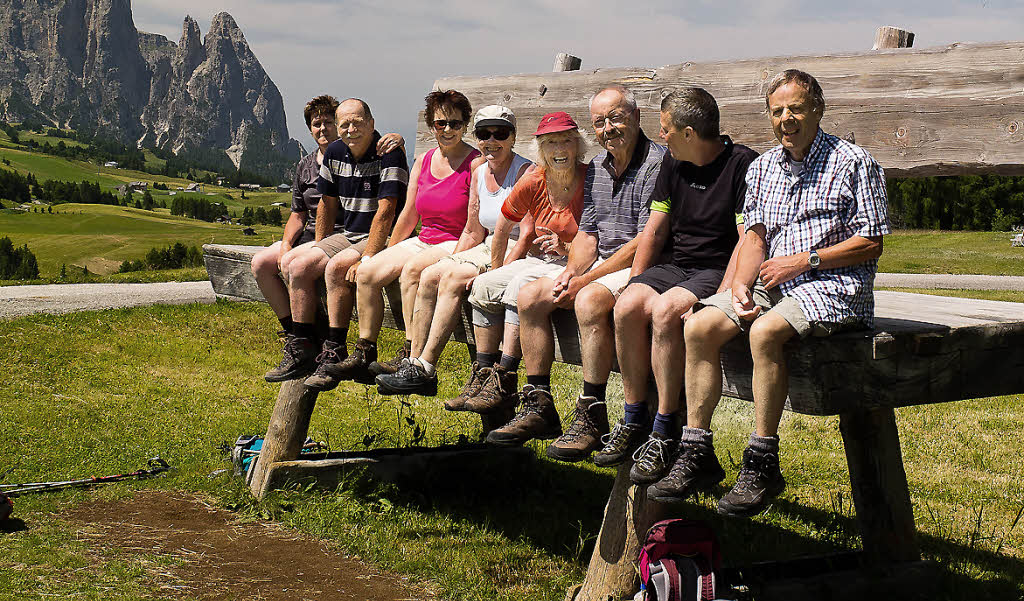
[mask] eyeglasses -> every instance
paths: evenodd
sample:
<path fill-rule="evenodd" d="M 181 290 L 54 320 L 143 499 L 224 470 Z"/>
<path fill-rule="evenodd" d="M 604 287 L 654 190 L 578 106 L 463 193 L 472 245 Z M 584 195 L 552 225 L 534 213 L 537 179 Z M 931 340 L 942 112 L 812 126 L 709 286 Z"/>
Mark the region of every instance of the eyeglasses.
<path fill-rule="evenodd" d="M 465 120 L 451 120 L 437 119 L 433 121 L 433 128 L 438 131 L 443 131 L 446 127 L 455 130 L 463 128 L 466 122 Z"/>
<path fill-rule="evenodd" d="M 488 129 L 481 128 L 474 131 L 474 136 L 481 141 L 485 141 L 493 137 L 495 140 L 504 141 L 508 139 L 512 132 L 511 130 L 506 128 Z"/>
<path fill-rule="evenodd" d="M 595 129 L 603 129 L 608 124 L 615 126 L 620 126 L 627 122 L 628 116 L 620 113 L 614 113 L 604 117 L 600 117 L 592 121 Z"/>

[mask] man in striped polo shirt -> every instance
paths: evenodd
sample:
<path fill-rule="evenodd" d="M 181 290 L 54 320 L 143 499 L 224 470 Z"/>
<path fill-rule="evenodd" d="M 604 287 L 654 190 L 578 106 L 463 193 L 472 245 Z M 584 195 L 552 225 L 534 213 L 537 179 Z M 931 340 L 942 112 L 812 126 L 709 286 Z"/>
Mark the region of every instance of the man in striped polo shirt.
<path fill-rule="evenodd" d="M 862 148 L 820 130 L 825 103 L 821 87 L 811 75 L 789 69 L 776 76 L 767 87 L 765 99 L 773 130 L 780 144 L 753 161 L 748 171 L 744 214 L 746 233 L 730 289 L 700 302 L 705 308 L 694 314 L 685 325 L 686 362 L 685 377 L 688 418 L 671 494 L 679 499 L 702 484 L 720 480 L 725 476 L 713 454 L 711 420 L 721 395 L 720 347 L 743 331 L 748 332 L 753 363 L 752 387 L 755 407 L 755 431 L 751 434 L 735 486 L 718 503 L 718 513 L 745 518 L 762 511 L 786 486 L 780 469 L 778 431 L 788 390 L 788 373 L 782 345 L 795 337 L 826 336 L 848 327 L 871 327 L 873 320 L 873 281 L 883 246 L 882 237 L 890 232 L 884 174 L 877 162 Z"/>
<path fill-rule="evenodd" d="M 602 89 L 592 97 L 590 104 L 591 120 L 597 139 L 605 150 L 589 163 L 584 185 L 584 203 L 577 236 L 573 240 L 566 269 L 556 279 L 543 278 L 524 287 L 519 293 L 520 336 L 527 373 L 527 384 L 546 392 L 543 398 L 553 403 L 550 391 L 550 371 L 554 356 L 554 340 L 549 317 L 556 308 L 574 309 L 579 324 L 584 383 L 576 405 L 575 417 L 566 432 L 549 446 L 547 456 L 564 461 L 579 461 L 587 458 L 600 444 L 600 438 L 609 430 L 605 398 L 606 384 L 613 364 L 614 350 L 611 316 L 616 299 L 626 285 L 636 246 L 636 238 L 648 219 L 647 201 L 654 188 L 665 149 L 649 140 L 640 128 L 640 112 L 634 96 L 627 88 L 615 85 Z M 495 432 L 518 445 L 532 438 L 534 432 L 550 431 L 543 415 L 558 417 L 553 408 L 542 412 L 533 407 L 525 407 L 513 421 Z"/>
<path fill-rule="evenodd" d="M 370 256 L 384 247 L 388 234 L 405 198 L 408 170 L 404 149 L 400 147 L 380 155 L 377 150 L 381 135 L 375 130 L 372 114 L 367 104 L 360 99 L 348 99 L 340 104 L 336 112 L 339 139 L 331 143 L 324 154 L 317 184 L 321 196 L 316 227 L 316 246 L 328 259 L 324 273 L 327 286 L 329 329 L 321 350 L 316 348 L 312 320 L 300 330 L 300 323 L 295 323 L 296 342 L 291 350 L 294 366 L 292 378 L 312 374 L 306 381 L 306 385 L 319 390 L 333 389 L 338 381 L 323 373 L 325 369 L 341 361 L 347 355 L 346 338 L 354 300 L 354 285 L 345 280 L 348 272 L 356 268 L 361 258 Z M 308 280 L 292 286 L 291 295 L 312 308 L 317 302 L 316 280 Z"/>

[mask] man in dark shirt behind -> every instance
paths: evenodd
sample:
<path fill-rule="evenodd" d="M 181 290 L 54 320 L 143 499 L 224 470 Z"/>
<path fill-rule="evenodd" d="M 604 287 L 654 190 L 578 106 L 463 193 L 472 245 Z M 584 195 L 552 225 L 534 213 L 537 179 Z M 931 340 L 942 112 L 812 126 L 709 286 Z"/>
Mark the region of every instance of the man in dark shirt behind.
<path fill-rule="evenodd" d="M 661 135 L 668 148 L 651 200 L 651 213 L 640 240 L 632 267 L 632 279 L 615 306 L 615 339 L 624 388 L 625 416 L 594 461 L 599 465 L 617 465 L 637 451 L 630 478 L 637 484 L 650 484 L 661 479 L 670 466 L 680 432 L 678 421 L 684 355 L 682 318 L 699 299 L 710 296 L 722 288 L 723 279 L 731 282 L 742 226 L 737 226 L 737 215 L 742 213 L 747 169 L 758 153 L 719 134 L 719 111 L 715 99 L 702 88 L 689 88 L 667 95 L 661 104 Z M 653 370 L 659 402 L 652 429 L 646 403 L 648 374 Z"/>

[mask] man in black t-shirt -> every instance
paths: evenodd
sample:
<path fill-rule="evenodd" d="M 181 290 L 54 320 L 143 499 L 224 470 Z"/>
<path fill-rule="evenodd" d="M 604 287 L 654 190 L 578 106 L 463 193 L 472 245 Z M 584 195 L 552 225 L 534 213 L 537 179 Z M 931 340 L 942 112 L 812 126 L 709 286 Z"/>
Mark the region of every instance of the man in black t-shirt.
<path fill-rule="evenodd" d="M 614 311 L 616 350 L 624 385 L 625 419 L 615 427 L 603 449 L 593 458 L 596 464 L 606 466 L 617 465 L 637 452 L 630 478 L 637 484 L 650 484 L 664 477 L 678 443 L 680 399 L 684 358 L 682 318 L 698 300 L 719 291 L 734 267 L 742 226 L 737 224 L 737 215 L 742 212 L 746 188 L 745 173 L 758 153 L 719 134 L 719 112 L 715 99 L 701 88 L 690 88 L 667 95 L 661 105 L 661 136 L 668 148 L 651 200 L 651 214 L 641 235 L 632 267 L 630 283 L 616 303 Z M 653 369 L 660 404 L 652 426 L 646 403 L 648 375 Z"/>

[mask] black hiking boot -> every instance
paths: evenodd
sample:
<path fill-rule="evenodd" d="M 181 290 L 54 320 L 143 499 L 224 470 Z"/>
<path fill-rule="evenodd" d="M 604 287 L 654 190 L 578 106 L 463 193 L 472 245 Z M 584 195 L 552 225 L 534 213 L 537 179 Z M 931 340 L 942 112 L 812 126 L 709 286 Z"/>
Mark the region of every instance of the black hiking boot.
<path fill-rule="evenodd" d="M 289 334 L 284 346 L 282 359 L 278 366 L 267 372 L 264 377 L 267 382 L 280 382 L 305 377 L 313 373 L 316 368 L 316 347 L 314 341 L 308 338 L 300 338 Z"/>
<path fill-rule="evenodd" d="M 688 442 L 681 444 L 679 454 L 665 477 L 648 487 L 648 498 L 659 502 L 668 503 L 681 501 L 698 492 L 709 492 L 725 478 L 725 474 L 715 454 L 712 446 L 705 444 Z"/>
<path fill-rule="evenodd" d="M 549 446 L 546 451 L 547 456 L 560 461 L 575 462 L 587 459 L 593 452 L 601 447 L 601 437 L 609 432 L 606 403 L 598 402 L 596 398 L 591 396 L 579 396 L 570 425 L 566 432 Z"/>
<path fill-rule="evenodd" d="M 490 376 L 492 371 L 492 367 L 480 367 L 478 362 L 474 361 L 472 364 L 471 373 L 469 379 L 462 389 L 459 395 L 444 402 L 444 408 L 449 411 L 467 411 L 466 402 L 478 394 L 485 382 Z M 510 414 L 508 418 L 498 426 L 502 425 L 512 418 Z M 490 430 L 484 431 L 485 436 Z"/>
<path fill-rule="evenodd" d="M 486 442 L 499 446 L 520 446 L 532 439 L 554 439 L 562 434 L 561 423 L 550 392 L 527 384 L 520 394 L 522 398 L 522 403 L 519 411 L 507 424 L 490 432 L 486 438 Z"/>
<path fill-rule="evenodd" d="M 785 489 L 785 481 L 781 473 L 778 455 L 774 453 L 760 454 L 747 447 L 743 455 L 743 464 L 734 487 L 719 501 L 717 513 L 733 517 L 751 517 L 762 512 L 771 500 L 780 494 Z"/>
<path fill-rule="evenodd" d="M 437 394 L 437 374 L 428 375 L 423 367 L 407 358 L 395 374 L 379 374 L 375 380 L 377 384 L 379 394 L 385 395 L 390 394 L 417 394 L 427 396 L 433 396 Z"/>
<path fill-rule="evenodd" d="M 630 479 L 634 484 L 643 485 L 651 484 L 661 479 L 665 474 L 671 464 L 671 459 L 676 449 L 677 442 L 667 438 L 657 432 L 651 432 L 650 436 L 646 442 L 634 453 L 633 458 L 635 462 L 630 471 Z"/>
<path fill-rule="evenodd" d="M 633 453 L 646 441 L 650 433 L 650 424 L 635 424 L 627 423 L 623 420 L 617 423 L 610 433 L 601 437 L 602 448 L 593 456 L 594 464 L 600 467 L 616 467 L 632 457 Z"/>
<path fill-rule="evenodd" d="M 341 381 L 350 380 L 366 384 L 373 384 L 375 379 L 367 372 L 367 367 L 376 354 L 376 347 L 374 343 L 364 339 L 360 339 L 355 343 L 352 353 L 339 362 L 335 363 L 322 362 L 314 375 L 306 379 L 305 386 L 317 390 L 325 391 L 335 388 Z"/>
<path fill-rule="evenodd" d="M 402 347 L 397 351 L 395 355 L 391 360 L 384 362 L 374 361 L 370 363 L 367 369 L 370 374 L 375 377 L 384 374 L 396 374 L 403 365 L 403 362 L 409 358 L 411 353 L 411 342 L 406 340 Z"/>

